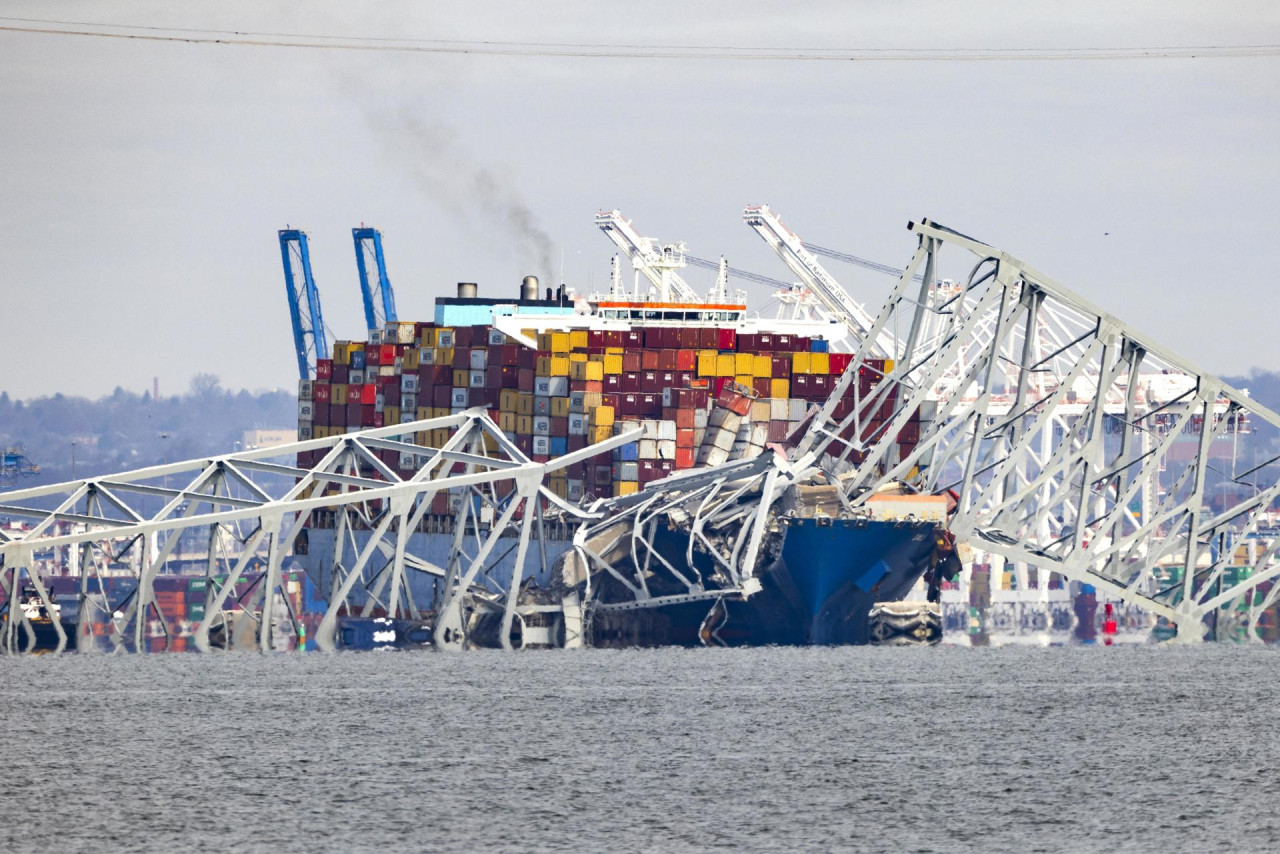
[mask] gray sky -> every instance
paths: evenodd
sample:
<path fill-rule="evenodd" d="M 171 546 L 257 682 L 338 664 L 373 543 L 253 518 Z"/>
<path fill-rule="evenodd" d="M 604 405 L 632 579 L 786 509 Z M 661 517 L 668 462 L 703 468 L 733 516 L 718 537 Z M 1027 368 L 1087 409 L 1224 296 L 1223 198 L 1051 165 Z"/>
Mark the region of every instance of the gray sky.
<path fill-rule="evenodd" d="M 788 271 L 740 220 L 744 204 L 767 202 L 806 240 L 899 266 L 915 246 L 904 223 L 926 216 L 1014 253 L 1115 314 L 1220 374 L 1280 366 L 1274 250 L 1280 223 L 1280 58 L 1070 62 L 754 62 L 427 55 L 181 44 L 0 32 L 0 318 L 0 388 L 21 399 L 59 392 L 99 396 L 119 385 L 142 391 L 159 375 L 162 392 L 182 392 L 195 372 L 213 371 L 230 387 L 292 386 L 296 371 L 275 231 L 288 224 L 308 230 L 327 323 L 338 337 L 359 336 L 363 323 L 349 229 L 362 222 L 381 228 L 402 318 L 429 319 L 433 297 L 451 293 L 458 280 L 479 281 L 482 293 L 513 293 L 524 273 L 550 274 L 533 231 L 545 232 L 571 286 L 604 285 L 613 247 L 591 224 L 596 209 L 618 207 L 647 235 L 687 241 L 691 253 L 783 279 Z M 1280 3 L 936 2 L 768 4 L 736 3 L 422 3 L 101 3 L 8 1 L 0 15 L 199 28 L 494 41 L 814 47 L 948 48 L 1280 44 Z M 833 262 L 829 269 L 860 299 L 878 307 L 892 280 Z"/>

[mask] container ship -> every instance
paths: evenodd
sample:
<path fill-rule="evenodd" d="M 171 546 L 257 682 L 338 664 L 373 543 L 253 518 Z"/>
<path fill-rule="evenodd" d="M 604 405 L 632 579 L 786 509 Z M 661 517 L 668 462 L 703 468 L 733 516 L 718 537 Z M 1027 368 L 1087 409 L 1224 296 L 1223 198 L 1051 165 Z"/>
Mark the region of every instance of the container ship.
<path fill-rule="evenodd" d="M 299 384 L 299 439 L 317 438 L 483 409 L 528 458 L 544 462 L 639 426 L 641 439 L 564 469 L 547 484 L 558 498 L 575 505 L 635 495 L 688 471 L 789 451 L 815 406 L 826 401 L 855 356 L 847 350 L 848 327 L 832 319 L 748 317 L 745 301 L 729 298 L 723 276 L 706 300 L 669 291 L 665 278 L 645 293 L 623 291 L 616 258 L 611 292 L 584 297 L 562 287 L 543 292 L 536 278 L 527 276 L 510 297 L 481 295 L 475 283 L 459 283 L 456 297 L 437 298 L 431 321 L 389 323 L 362 341 L 336 341 L 329 358 L 316 360 L 315 378 Z M 902 599 L 920 584 L 937 601 L 938 586 L 961 568 L 946 526 L 947 498 L 888 494 L 855 517 L 842 510 L 833 486 L 796 485 L 774 527 L 758 575 L 760 590 L 748 598 L 714 597 L 719 580 L 712 558 L 689 547 L 691 533 L 674 516 L 658 527 L 651 543 L 673 566 L 653 569 L 648 588 L 661 601 L 663 589 L 684 590 L 672 576 L 694 571 L 702 581 L 705 595 L 655 606 L 636 606 L 609 573 L 586 571 L 569 548 L 574 529 L 567 525 L 543 542 L 548 560 L 528 576 L 532 595 L 554 600 L 570 591 L 586 600 L 590 617 L 578 628 L 525 626 L 524 645 L 563 645 L 567 633 L 592 646 L 868 643 L 886 639 L 936 641 L 941 631 L 940 612 L 931 604 L 885 609 L 876 605 Z M 457 518 L 469 492 L 439 493 L 409 541 L 409 551 L 438 566 L 447 565 Z M 296 556 L 320 588 L 329 589 L 336 546 L 336 519 L 314 513 Z M 367 615 L 342 618 L 339 636 L 346 645 L 405 645 L 394 631 L 380 631 L 376 606 Z M 856 367 L 858 381 L 836 407 L 837 419 L 851 411 L 855 389 L 865 399 L 893 365 L 885 359 L 869 359 Z M 428 610 L 441 596 L 438 579 L 424 574 L 411 581 L 414 602 Z M 380 450 L 380 462 L 406 479 L 417 471 L 414 456 Z M 479 614 L 467 634 L 471 645 L 499 645 Z M 897 438 L 904 454 L 915 446 L 921 425 L 918 411 Z M 419 446 L 440 447 L 449 432 L 415 434 Z M 512 572 L 510 554 L 488 571 L 500 580 Z M 493 508 L 476 505 L 472 519 L 493 519 Z M 299 455 L 300 468 L 319 463 L 317 453 Z M 869 434 L 884 424 L 878 417 L 862 428 Z M 890 416 L 895 401 L 888 395 L 883 416 Z M 893 505 L 914 500 L 908 514 Z"/>

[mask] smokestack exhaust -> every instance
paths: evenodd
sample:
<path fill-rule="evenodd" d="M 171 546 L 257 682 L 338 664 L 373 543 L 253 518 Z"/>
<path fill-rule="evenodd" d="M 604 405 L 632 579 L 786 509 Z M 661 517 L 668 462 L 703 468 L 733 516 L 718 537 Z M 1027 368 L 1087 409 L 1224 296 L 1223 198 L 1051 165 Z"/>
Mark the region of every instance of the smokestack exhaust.
<path fill-rule="evenodd" d="M 457 294 L 458 298 L 472 299 L 477 298 L 478 291 L 478 287 L 476 283 L 462 282 L 457 283 Z"/>

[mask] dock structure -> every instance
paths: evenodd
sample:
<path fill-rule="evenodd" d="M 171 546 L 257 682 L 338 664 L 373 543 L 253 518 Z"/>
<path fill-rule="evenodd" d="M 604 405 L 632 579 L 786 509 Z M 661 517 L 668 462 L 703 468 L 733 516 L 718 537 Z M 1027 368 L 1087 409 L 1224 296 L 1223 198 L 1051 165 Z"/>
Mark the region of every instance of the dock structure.
<path fill-rule="evenodd" d="M 0 516 L 32 520 L 26 530 L 0 530 L 0 590 L 10 604 L 30 585 L 31 608 L 6 606 L 0 649 L 12 653 L 34 648 L 33 620 L 58 610 L 33 560 L 36 552 L 63 547 L 76 554 L 81 633 L 102 613 L 109 631 L 92 646 L 124 651 L 148 650 L 147 625 L 156 622 L 169 635 L 153 586 L 185 531 L 206 531 L 208 593 L 193 645 L 203 651 L 226 644 L 231 596 L 237 612 L 254 623 L 253 644 L 263 651 L 279 647 L 281 624 L 296 633 L 301 620 L 272 618 L 286 564 L 312 517 L 328 513 L 335 547 L 319 559 L 327 566 L 324 615 L 310 640 L 321 649 L 335 648 L 340 616 L 383 614 L 389 622 L 430 622 L 430 642 L 438 649 L 464 649 L 482 625 L 497 646 L 576 646 L 598 614 L 706 601 L 709 636 L 715 633 L 716 602 L 755 596 L 771 535 L 787 523 L 793 486 L 825 484 L 841 512 L 857 518 L 889 486 L 952 498 L 949 532 L 960 541 L 1012 564 L 1051 572 L 1152 612 L 1177 626 L 1178 642 L 1201 642 L 1210 617 L 1227 609 L 1244 616 L 1248 638 L 1257 639 L 1258 618 L 1280 600 L 1280 537 L 1249 551 L 1246 572 L 1231 566 L 1237 544 L 1260 533 L 1280 492 L 1280 483 L 1261 479 L 1267 464 L 1232 474 L 1213 465 L 1218 443 L 1250 424 L 1280 428 L 1280 416 L 1007 253 L 931 221 L 909 224 L 919 244 L 879 312 L 846 319 L 859 330 L 856 352 L 823 405 L 814 405 L 800 430 L 758 456 L 673 474 L 626 495 L 573 504 L 546 487 L 549 474 L 638 439 L 640 431 L 622 426 L 609 438 L 557 458 L 534 462 L 481 409 L 254 450 L 0 494 Z M 409 542 L 439 493 L 459 494 L 448 559 L 436 564 L 414 554 Z M 549 575 L 545 530 L 552 524 L 576 530 L 551 595 L 530 593 L 528 577 Z M 102 583 L 108 564 L 135 566 L 136 592 L 124 603 L 106 602 Z M 429 614 L 413 598 L 410 575 L 429 575 L 439 583 Z M 689 545 L 684 559 L 652 546 L 660 529 L 678 529 Z M 590 599 L 592 574 L 607 579 L 624 598 L 606 603 Z M 217 545 L 230 535 L 239 545 L 234 561 L 220 560 Z M 695 568 L 694 550 L 715 566 L 715 586 Z M 254 560 L 263 570 L 248 593 L 237 586 Z M 49 625 L 60 651 L 70 643 L 58 619 Z M 868 376 L 868 356 L 887 353 L 879 376 Z M 649 587 L 657 574 L 678 586 L 655 594 Z M 964 262 L 957 279 L 941 276 L 958 259 Z M 1174 579 L 1165 570 L 1173 557 L 1185 569 Z M 513 551 L 509 572 L 492 572 Z"/>

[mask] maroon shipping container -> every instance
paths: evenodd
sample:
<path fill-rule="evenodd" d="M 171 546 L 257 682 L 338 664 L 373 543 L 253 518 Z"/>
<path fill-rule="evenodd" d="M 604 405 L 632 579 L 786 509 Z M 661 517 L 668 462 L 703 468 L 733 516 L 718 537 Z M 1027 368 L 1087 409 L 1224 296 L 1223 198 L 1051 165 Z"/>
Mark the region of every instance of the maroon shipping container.
<path fill-rule="evenodd" d="M 333 361 L 330 359 L 316 359 L 316 380 L 323 380 L 332 378 Z"/>
<path fill-rule="evenodd" d="M 514 344 L 506 344 L 498 346 L 489 347 L 488 363 L 491 367 L 495 365 L 519 367 L 521 346 Z"/>
<path fill-rule="evenodd" d="M 660 416 L 662 405 L 662 398 L 660 393 L 656 394 L 643 394 L 640 396 L 641 400 L 641 414 L 647 418 L 656 418 Z"/>
<path fill-rule="evenodd" d="M 751 333 L 742 333 L 737 335 L 736 340 L 736 348 L 741 352 L 749 352 L 754 353 L 759 351 L 757 344 L 758 335 Z"/>
<path fill-rule="evenodd" d="M 698 349 L 719 349 L 719 329 L 711 327 L 706 327 L 698 330 L 699 336 Z"/>
<path fill-rule="evenodd" d="M 471 370 L 471 348 L 458 346 L 454 348 L 452 364 L 453 369 L 464 370 Z"/>
<path fill-rule="evenodd" d="M 655 371 L 648 371 L 640 374 L 640 382 L 639 391 L 647 393 L 661 393 L 663 386 L 660 380 L 661 375 Z"/>
<path fill-rule="evenodd" d="M 500 390 L 495 388 L 467 388 L 468 400 L 469 407 L 483 407 L 496 409 L 499 405 L 499 400 Z"/>
<path fill-rule="evenodd" d="M 431 391 L 431 405 L 434 407 L 449 407 L 451 404 L 452 386 L 434 386 Z"/>
<path fill-rule="evenodd" d="M 322 383 L 318 382 L 313 385 L 313 399 L 316 404 L 327 403 L 331 400 L 331 391 L 332 387 L 328 382 Z"/>
<path fill-rule="evenodd" d="M 382 389 L 383 405 L 396 407 L 400 405 L 401 397 L 401 389 L 397 386 L 386 385 Z"/>
<path fill-rule="evenodd" d="M 350 365 L 334 365 L 332 369 L 331 383 L 335 385 L 340 384 L 347 384 L 349 381 Z"/>
<path fill-rule="evenodd" d="M 679 350 L 665 349 L 658 352 L 658 370 L 663 371 L 676 371 L 678 367 L 677 360 Z"/>
<path fill-rule="evenodd" d="M 361 404 L 360 409 L 359 422 L 360 426 L 382 426 L 376 422 L 380 419 L 381 413 L 377 413 L 373 404 Z"/>
<path fill-rule="evenodd" d="M 659 360 L 659 350 L 645 350 L 641 351 L 641 361 L 642 371 L 657 371 Z"/>
<path fill-rule="evenodd" d="M 601 330 L 588 330 L 588 347 L 593 348 L 601 348 L 605 346 L 605 333 Z"/>
<path fill-rule="evenodd" d="M 379 347 L 375 345 L 371 345 L 366 347 L 364 351 L 365 355 L 365 362 L 366 366 L 379 366 L 381 363 L 381 351 Z"/>
<path fill-rule="evenodd" d="M 567 438 L 567 450 L 570 452 L 581 450 L 587 446 L 587 437 L 583 435 L 569 435 Z M 572 474 L 566 475 L 571 478 L 582 478 L 581 474 L 576 475 Z M 583 464 L 575 464 L 580 467 Z M 567 468 L 572 469 L 573 465 Z"/>
<path fill-rule="evenodd" d="M 343 427 L 347 426 L 347 419 L 348 405 L 330 405 L 328 412 L 328 425 L 331 426 Z"/>
<path fill-rule="evenodd" d="M 625 347 L 623 334 L 621 331 L 609 330 L 604 333 L 605 347 Z"/>
<path fill-rule="evenodd" d="M 643 337 L 639 330 L 627 330 L 620 333 L 623 341 L 617 346 L 621 346 L 629 350 L 637 350 L 643 347 Z"/>
<path fill-rule="evenodd" d="M 790 424 L 786 421 L 770 420 L 767 433 L 767 441 L 772 442 L 785 442 Z"/>
<path fill-rule="evenodd" d="M 454 341 L 455 353 L 457 349 L 464 349 L 472 347 L 474 342 L 472 328 L 468 326 L 461 326 L 454 329 Z"/>
<path fill-rule="evenodd" d="M 691 327 L 679 328 L 679 349 L 694 350 L 699 349 L 700 345 L 700 329 Z"/>
<path fill-rule="evenodd" d="M 642 391 L 642 379 L 641 374 L 634 372 L 629 372 L 621 375 L 620 390 L 625 393 L 635 393 Z"/>
<path fill-rule="evenodd" d="M 642 330 L 644 343 L 644 347 L 650 349 L 661 349 L 664 345 L 662 337 L 663 329 L 658 327 L 648 327 Z"/>
<path fill-rule="evenodd" d="M 622 384 L 622 376 L 617 374 L 605 374 L 603 382 L 603 386 L 605 393 L 618 393 L 623 391 Z"/>
<path fill-rule="evenodd" d="M 754 352 L 773 352 L 776 348 L 774 335 L 770 333 L 760 333 L 756 338 L 756 347 Z"/>
<path fill-rule="evenodd" d="M 622 361 L 623 373 L 639 373 L 642 369 L 642 359 L 640 351 L 631 351 L 623 354 Z"/>

